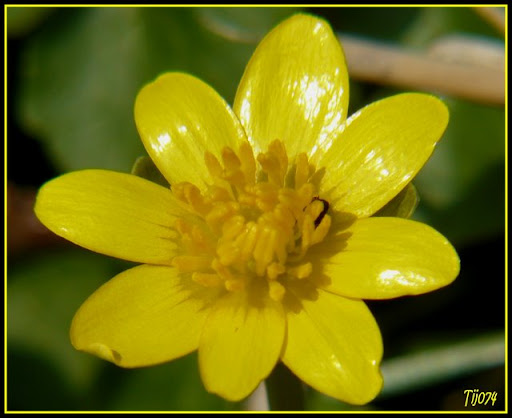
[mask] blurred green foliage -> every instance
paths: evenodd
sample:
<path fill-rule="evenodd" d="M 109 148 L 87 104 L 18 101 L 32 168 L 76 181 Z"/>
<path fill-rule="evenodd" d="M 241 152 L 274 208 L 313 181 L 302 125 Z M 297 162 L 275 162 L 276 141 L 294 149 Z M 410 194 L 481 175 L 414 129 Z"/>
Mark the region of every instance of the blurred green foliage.
<path fill-rule="evenodd" d="M 231 103 L 247 61 L 260 38 L 279 21 L 295 12 L 296 8 L 114 8 L 78 7 L 64 8 L 8 7 L 7 12 L 9 63 L 9 116 L 24 134 L 41 142 L 44 156 L 57 173 L 86 168 L 103 168 L 129 172 L 136 158 L 145 154 L 133 122 L 133 104 L 138 89 L 164 71 L 186 71 L 205 80 Z M 152 369 L 124 370 L 73 350 L 68 337 L 69 323 L 79 305 L 101 284 L 126 267 L 116 260 L 73 248 L 32 254 L 10 261 L 8 272 L 8 409 L 29 410 L 227 410 L 241 408 L 206 393 L 200 381 L 195 354 Z M 451 114 L 450 126 L 432 158 L 415 180 L 420 200 L 415 217 L 432 225 L 454 242 L 459 250 L 504 237 L 505 146 L 505 109 L 444 97 Z M 420 49 L 438 36 L 461 31 L 503 42 L 495 32 L 468 8 L 318 8 L 307 11 L 327 17 L 335 30 L 393 42 Z M 351 80 L 352 111 L 378 98 L 397 91 L 355 82 Z M 309 390 L 307 404 L 312 410 L 344 409 L 348 407 Z M 27 165 L 30 151 L 21 149 L 7 162 L 11 165 Z M 452 300 L 464 298 L 475 289 L 468 285 L 456 289 Z M 460 280 L 480 280 L 477 272 L 466 272 L 463 262 Z M 386 318 L 397 317 L 385 313 L 376 319 L 387 329 Z M 8 148 L 23 147 L 9 137 Z M 495 285 L 499 288 L 503 275 L 497 275 Z M 503 294 L 497 294 L 496 303 L 503 304 Z M 390 351 L 398 352 L 390 340 Z M 397 316 L 410 315 L 402 310 Z M 409 309 L 412 304 L 397 305 Z"/>
<path fill-rule="evenodd" d="M 22 60 L 23 82 L 20 86 L 20 113 L 21 123 L 43 141 L 51 159 L 60 170 L 67 171 L 94 167 L 128 171 L 136 158 L 144 153 L 133 120 L 133 105 L 138 89 L 161 73 L 168 71 L 179 71 L 191 73 L 211 84 L 229 101 L 233 98 L 241 73 L 256 43 L 264 33 L 284 17 L 292 13 L 294 9 L 257 9 L 251 12 L 251 29 L 241 33 L 245 42 L 232 41 L 217 34 L 217 30 L 237 33 L 247 18 L 247 14 L 229 13 L 224 9 L 192 8 L 81 8 L 56 10 L 34 38 L 28 41 Z"/>

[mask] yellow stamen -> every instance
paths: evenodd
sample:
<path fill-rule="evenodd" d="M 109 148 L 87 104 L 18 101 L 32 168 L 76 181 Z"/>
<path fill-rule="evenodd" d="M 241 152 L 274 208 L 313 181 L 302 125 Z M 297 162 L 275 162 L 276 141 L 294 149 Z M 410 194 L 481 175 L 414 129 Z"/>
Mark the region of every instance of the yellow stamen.
<path fill-rule="evenodd" d="M 240 291 L 244 289 L 245 287 L 245 281 L 242 279 L 229 279 L 231 280 L 226 280 L 224 284 L 226 289 L 227 290 L 233 292 Z"/>
<path fill-rule="evenodd" d="M 243 230 L 245 226 L 245 219 L 242 215 L 237 215 L 232 217 L 227 221 L 224 224 L 222 228 L 223 238 L 227 240 L 232 240 L 236 237 L 240 235 Z"/>
<path fill-rule="evenodd" d="M 238 291 L 252 288 L 247 285 L 255 281 L 267 287 L 269 297 L 276 301 L 281 301 L 286 292 L 288 284 L 295 280 L 307 280 L 312 274 L 313 264 L 304 260 L 305 255 L 311 246 L 325 240 L 331 225 L 328 202 L 320 197 L 311 179 L 315 176 L 314 167 L 310 165 L 306 153 L 299 154 L 291 168 L 283 143 L 277 140 L 270 143 L 267 153 L 260 153 L 256 159 L 248 142 L 243 142 L 236 153 L 232 148 L 223 148 L 219 159 L 207 151 L 204 157 L 206 166 L 214 182 L 203 194 L 196 186 L 186 182 L 173 185 L 172 190 L 177 197 L 189 206 L 192 214 L 190 219 L 176 221 L 175 228 L 181 236 L 183 253 L 173 259 L 172 264 L 182 273 L 192 273 L 192 280 L 207 287 L 222 287 L 228 291 Z"/>
<path fill-rule="evenodd" d="M 284 180 L 288 166 L 288 159 L 285 148 L 281 141 L 276 140 L 270 143 L 268 152 L 258 155 L 258 161 L 264 170 L 268 175 L 270 182 L 279 186 L 284 186 Z"/>
<path fill-rule="evenodd" d="M 192 209 L 200 215 L 204 215 L 209 211 L 211 207 L 204 200 L 201 194 L 199 189 L 194 185 L 187 182 L 183 182 L 174 184 L 172 188 L 173 192 L 178 198 L 184 202 L 189 204 Z"/>
<path fill-rule="evenodd" d="M 281 301 L 286 291 L 285 287 L 280 283 L 276 281 L 271 281 L 273 282 L 269 282 L 269 294 L 270 298 L 277 302 Z"/>
<path fill-rule="evenodd" d="M 229 268 L 225 265 L 218 259 L 214 259 L 211 264 L 212 269 L 222 278 L 226 280 L 231 280 L 233 279 L 233 275 Z"/>
<path fill-rule="evenodd" d="M 304 152 L 297 155 L 296 161 L 295 182 L 295 188 L 299 189 L 301 187 L 306 183 L 309 177 L 309 168 L 307 156 Z"/>
<path fill-rule="evenodd" d="M 220 177 L 222 174 L 222 167 L 221 165 L 215 156 L 211 153 L 207 151 L 206 153 L 205 151 L 205 163 L 207 168 L 209 172 L 212 177 Z"/>
<path fill-rule="evenodd" d="M 206 213 L 205 219 L 208 225 L 216 227 L 222 226 L 222 224 L 234 215 L 239 211 L 239 207 L 238 203 L 234 202 L 217 202 L 213 207 L 207 215 Z"/>
<path fill-rule="evenodd" d="M 197 283 L 210 288 L 219 286 L 222 282 L 221 278 L 216 274 L 208 273 L 203 273 L 197 272 L 192 274 L 192 280 Z"/>
<path fill-rule="evenodd" d="M 220 263 L 225 266 L 229 266 L 235 263 L 239 259 L 240 255 L 240 250 L 236 247 L 235 242 L 232 241 L 220 244 L 219 244 L 217 248 L 217 254 L 219 258 Z"/>
<path fill-rule="evenodd" d="M 260 231 L 257 225 L 253 222 L 249 222 L 246 226 L 246 231 L 244 235 L 242 235 L 243 239 L 240 243 L 242 247 L 241 249 L 242 257 L 245 259 L 251 255 L 258 240 L 259 239 Z"/>
<path fill-rule="evenodd" d="M 283 274 L 286 270 L 286 269 L 283 264 L 277 263 L 271 263 L 267 268 L 267 277 L 271 280 L 275 280 L 279 275 Z"/>
<path fill-rule="evenodd" d="M 226 171 L 232 171 L 240 169 L 241 163 L 238 157 L 235 153 L 231 148 L 225 147 L 222 151 L 222 158 L 224 165 Z"/>
<path fill-rule="evenodd" d="M 310 262 L 303 264 L 293 268 L 289 268 L 287 271 L 290 275 L 298 279 L 302 279 L 306 278 L 310 276 L 312 272 L 312 265 Z"/>
<path fill-rule="evenodd" d="M 239 151 L 242 171 L 244 174 L 245 181 L 249 184 L 253 184 L 255 180 L 256 167 L 256 163 L 254 157 L 251 146 L 248 142 L 244 142 L 240 147 Z"/>
<path fill-rule="evenodd" d="M 311 240 L 311 245 L 313 245 L 323 241 L 327 234 L 330 228 L 331 224 L 331 218 L 329 215 L 325 215 L 322 220 L 318 226 L 314 231 Z"/>

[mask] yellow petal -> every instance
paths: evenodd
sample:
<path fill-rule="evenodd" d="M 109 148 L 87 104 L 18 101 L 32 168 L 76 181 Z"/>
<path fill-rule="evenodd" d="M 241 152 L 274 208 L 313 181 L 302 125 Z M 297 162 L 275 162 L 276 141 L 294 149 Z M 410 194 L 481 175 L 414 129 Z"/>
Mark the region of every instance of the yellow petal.
<path fill-rule="evenodd" d="M 447 285 L 455 279 L 459 271 L 459 259 L 453 247 L 441 234 L 425 224 L 401 218 L 372 218 L 358 220 L 345 230 L 339 233 L 336 239 L 323 243 L 325 256 L 323 273 L 332 281 L 325 289 L 344 296 L 365 299 L 385 299 L 408 295 L 415 295 L 425 293 Z M 317 247 L 316 252 L 321 256 L 322 249 Z M 331 257 L 326 256 L 328 251 L 332 252 Z"/>
<path fill-rule="evenodd" d="M 135 367 L 152 365 L 172 360 L 197 349 L 202 328 L 207 315 L 210 299 L 206 296 L 204 288 L 194 289 L 192 281 L 188 281 L 186 287 L 174 268 L 159 266 L 142 265 L 123 272 L 105 284 L 89 297 L 76 313 L 71 326 L 71 341 L 76 349 L 90 353 L 123 367 Z"/>
<path fill-rule="evenodd" d="M 300 379 L 317 390 L 342 401 L 354 404 L 364 404 L 369 402 L 380 392 L 382 385 L 382 379 L 379 369 L 383 348 L 379 329 L 370 311 L 362 301 L 348 299 L 320 290 L 315 300 L 306 300 L 302 302 L 302 309 L 298 312 L 290 311 L 287 316 L 288 330 L 287 341 L 282 360 Z"/>
<path fill-rule="evenodd" d="M 324 154 L 318 154 L 313 160 L 319 170 L 325 167 L 325 173 L 321 186 L 321 192 L 330 202 L 336 210 L 351 213 L 359 217 L 370 216 L 392 199 L 416 174 L 429 158 L 447 125 L 449 116 L 447 108 L 438 98 L 424 94 L 408 93 L 394 96 L 372 103 L 350 117 L 341 136 L 331 143 Z"/>
<path fill-rule="evenodd" d="M 246 397 L 256 388 L 259 383 L 269 375 L 279 358 L 284 340 L 285 324 L 284 314 L 280 305 L 270 300 L 258 304 L 250 303 L 244 291 L 230 293 L 216 303 L 207 321 L 201 338 L 199 352 L 199 363 L 203 382 L 208 391 L 215 393 L 231 401 L 237 401 Z"/>
<path fill-rule="evenodd" d="M 170 190 L 141 178 L 132 175 L 102 170 L 84 170 L 63 175 L 43 185 L 38 194 L 35 207 L 35 213 L 44 225 L 57 234 L 85 248 L 108 255 L 132 261 L 144 263 L 168 264 L 175 253 L 177 234 L 172 227 L 177 216 L 185 216 L 186 212 L 180 207 Z"/>
<path fill-rule="evenodd" d="M 266 151 L 269 144 L 276 139 L 283 141 L 292 162 L 299 152 L 308 152 L 314 147 L 322 148 L 324 142 L 328 141 L 338 130 L 346 118 L 348 102 L 348 76 L 344 56 L 339 42 L 326 22 L 308 15 L 295 15 L 282 23 L 267 35 L 257 48 L 248 65 L 239 86 L 234 103 L 234 109 L 246 131 L 250 141 L 258 152 Z"/>
<path fill-rule="evenodd" d="M 205 151 L 209 151 L 220 159 L 222 149 L 227 146 L 237 150 L 245 136 L 242 127 L 228 104 L 209 86 L 195 77 L 180 73 L 167 73 L 144 87 L 137 96 L 135 107 L 135 119 L 138 130 L 148 153 L 169 183 L 188 181 L 203 189 L 210 179 L 210 175 L 206 167 L 204 159 Z"/>

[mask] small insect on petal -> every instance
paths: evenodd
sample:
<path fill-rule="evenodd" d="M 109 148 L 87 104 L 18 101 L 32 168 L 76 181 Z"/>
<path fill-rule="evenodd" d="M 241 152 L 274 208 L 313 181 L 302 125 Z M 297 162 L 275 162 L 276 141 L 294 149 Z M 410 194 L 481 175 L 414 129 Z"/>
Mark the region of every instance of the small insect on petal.
<path fill-rule="evenodd" d="M 315 202 L 313 201 L 318 201 L 322 202 L 323 206 L 323 209 L 314 221 L 315 228 L 317 228 L 320 224 L 327 213 L 329 209 L 329 202 L 316 196 L 312 199 L 311 203 Z"/>

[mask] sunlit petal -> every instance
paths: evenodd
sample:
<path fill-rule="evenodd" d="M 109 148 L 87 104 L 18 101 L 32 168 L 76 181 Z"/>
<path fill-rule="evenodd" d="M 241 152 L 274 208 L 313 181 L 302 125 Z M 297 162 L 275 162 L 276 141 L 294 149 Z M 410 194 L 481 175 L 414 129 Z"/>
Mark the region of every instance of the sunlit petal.
<path fill-rule="evenodd" d="M 195 77 L 180 73 L 168 73 L 161 76 L 141 90 L 137 97 L 135 105 L 135 119 L 138 130 L 148 153 L 167 180 L 171 183 L 186 181 L 194 184 L 202 190 L 211 179 L 204 161 L 205 150 L 213 153 L 216 157 L 220 157 L 222 149 L 227 146 L 237 149 L 245 137 L 242 127 L 229 106 L 211 87 Z"/>
<path fill-rule="evenodd" d="M 278 360 L 283 345 L 285 329 L 285 318 L 280 305 L 268 299 L 262 302 L 250 303 L 246 292 L 235 292 L 229 294 L 215 304 L 205 326 L 201 339 L 199 353 L 199 361 L 202 379 L 208 391 L 212 392 L 232 401 L 241 400 L 250 394 L 264 378 L 268 376 Z"/>
<path fill-rule="evenodd" d="M 285 364 L 302 380 L 319 391 L 340 400 L 354 404 L 363 404 L 372 400 L 382 388 L 382 378 L 378 367 L 382 357 L 382 342 L 379 329 L 371 313 L 362 301 L 348 299 L 320 290 L 315 300 L 303 300 L 301 309 L 296 312 L 290 311 L 287 316 L 288 329 L 287 341 L 282 359 Z"/>
<path fill-rule="evenodd" d="M 344 56 L 339 42 L 326 22 L 308 15 L 297 15 L 284 22 L 266 36 L 257 48 L 246 69 L 238 89 L 233 107 L 257 152 L 265 151 L 271 141 L 278 139 L 284 142 L 292 162 L 299 152 L 314 153 L 316 149 L 323 149 L 325 143 L 329 143 L 346 118 L 348 102 L 348 76 Z"/>
<path fill-rule="evenodd" d="M 174 268 L 158 266 L 142 265 L 123 272 L 102 286 L 83 304 L 74 317 L 71 328 L 71 339 L 75 348 L 95 355 L 124 367 L 148 366 L 172 360 L 197 349 L 202 328 L 209 310 L 210 297 L 201 286 L 198 290 L 192 281 L 186 282 L 178 276 Z"/>
<path fill-rule="evenodd" d="M 438 98 L 424 94 L 408 93 L 398 95 L 375 102 L 358 111 L 348 119 L 342 135 L 327 148 L 324 154 L 318 153 L 313 160 L 319 169 L 325 168 L 325 174 L 322 179 L 321 192 L 330 199 L 333 207 L 339 211 L 351 213 L 359 217 L 370 216 L 392 199 L 416 174 L 429 158 L 446 127 L 448 122 L 448 109 Z"/>
<path fill-rule="evenodd" d="M 459 271 L 459 257 L 447 239 L 427 225 L 406 219 L 394 218 L 372 218 L 358 220 L 331 240 L 323 242 L 316 254 L 320 257 L 324 256 L 322 272 L 331 280 L 326 289 L 344 296 L 365 299 L 385 299 L 408 295 L 422 294 L 446 286 L 455 279 Z"/>
<path fill-rule="evenodd" d="M 81 246 L 100 253 L 132 261 L 144 263 L 169 264 L 176 251 L 178 235 L 172 228 L 177 217 L 188 216 L 186 212 L 175 199 L 170 190 L 141 178 L 132 175 L 102 170 L 85 170 L 70 173 L 59 177 L 43 185 L 38 194 L 35 209 L 37 215 L 44 225 L 57 234 Z"/>

